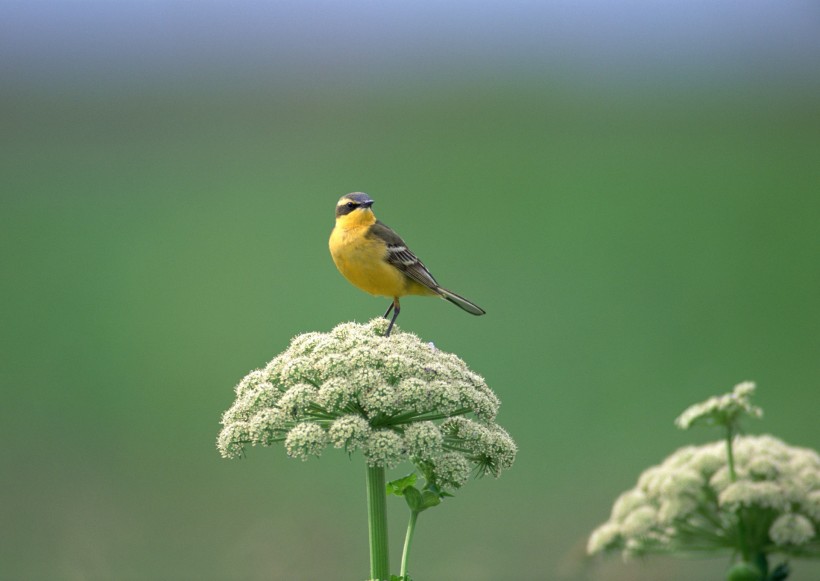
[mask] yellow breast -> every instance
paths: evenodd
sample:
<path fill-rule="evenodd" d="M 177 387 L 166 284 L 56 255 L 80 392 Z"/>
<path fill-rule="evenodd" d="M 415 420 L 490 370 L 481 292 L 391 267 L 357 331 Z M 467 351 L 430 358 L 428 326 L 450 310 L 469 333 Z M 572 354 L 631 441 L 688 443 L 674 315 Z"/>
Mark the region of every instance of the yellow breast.
<path fill-rule="evenodd" d="M 364 291 L 374 295 L 392 297 L 403 296 L 413 291 L 407 288 L 411 282 L 406 276 L 386 261 L 386 245 L 380 240 L 365 236 L 369 225 L 345 229 L 337 226 L 331 234 L 329 244 L 331 255 L 338 269 L 348 281 Z"/>

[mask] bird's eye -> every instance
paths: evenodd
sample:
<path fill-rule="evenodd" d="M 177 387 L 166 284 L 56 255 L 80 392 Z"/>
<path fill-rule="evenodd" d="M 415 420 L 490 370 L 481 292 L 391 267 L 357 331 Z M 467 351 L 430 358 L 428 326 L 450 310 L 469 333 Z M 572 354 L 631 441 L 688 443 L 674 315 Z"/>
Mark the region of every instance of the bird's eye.
<path fill-rule="evenodd" d="M 349 202 L 346 204 L 347 208 L 352 209 L 357 205 L 352 202 Z"/>

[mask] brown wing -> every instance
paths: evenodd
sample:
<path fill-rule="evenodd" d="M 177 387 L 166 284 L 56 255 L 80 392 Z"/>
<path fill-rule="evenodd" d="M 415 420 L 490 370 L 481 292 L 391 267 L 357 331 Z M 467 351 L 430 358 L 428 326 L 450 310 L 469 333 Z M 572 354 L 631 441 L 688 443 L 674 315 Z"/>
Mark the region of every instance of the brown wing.
<path fill-rule="evenodd" d="M 413 280 L 437 292 L 439 291 L 439 285 L 433 276 L 424 265 L 406 245 L 404 241 L 389 227 L 377 220 L 369 229 L 368 236 L 373 236 L 385 241 L 388 251 L 386 260 Z"/>

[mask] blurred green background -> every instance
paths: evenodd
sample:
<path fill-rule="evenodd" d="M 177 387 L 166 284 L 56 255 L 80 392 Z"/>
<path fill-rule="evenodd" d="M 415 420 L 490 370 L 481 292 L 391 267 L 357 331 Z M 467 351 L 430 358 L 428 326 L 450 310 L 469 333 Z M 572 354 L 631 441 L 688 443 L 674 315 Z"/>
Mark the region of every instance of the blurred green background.
<path fill-rule="evenodd" d="M 452 501 L 420 518 L 410 571 L 416 580 L 648 580 L 721 579 L 728 560 L 585 561 L 586 537 L 643 470 L 686 443 L 711 441 L 717 433 L 677 431 L 671 422 L 685 407 L 748 379 L 757 381 L 764 420 L 747 426 L 752 433 L 773 433 L 791 444 L 820 448 L 820 97 L 818 45 L 801 36 L 795 6 L 776 7 L 776 34 L 794 25 L 798 60 L 754 37 L 711 54 L 694 36 L 678 32 L 677 45 L 651 52 L 676 14 L 659 14 L 661 31 L 635 46 L 626 34 L 573 53 L 573 7 L 522 3 L 391 8 L 358 2 L 343 11 L 330 3 L 286 10 L 257 4 L 90 3 L 3 6 L 0 105 L 0 303 L 2 478 L 0 482 L 0 579 L 362 579 L 368 573 L 363 461 L 335 453 L 305 464 L 288 459 L 281 448 L 250 450 L 245 461 L 222 461 L 214 447 L 221 413 L 232 403 L 235 382 L 282 351 L 294 334 L 381 315 L 388 302 L 361 294 L 337 273 L 326 250 L 335 201 L 349 191 L 367 191 L 380 218 L 398 231 L 443 284 L 482 305 L 488 316 L 472 318 L 443 301 L 408 298 L 398 325 L 459 355 L 486 378 L 503 402 L 499 419 L 521 446 L 516 466 L 500 479 L 471 482 Z M 393 560 L 397 566 L 406 513 L 401 499 L 390 501 Z M 794 580 L 819 578 L 819 563 L 793 562 Z M 550 36 L 549 6 L 565 16 L 563 35 Z M 600 36 L 612 21 L 606 12 L 582 38 Z M 735 38 L 718 24 L 701 38 Z M 655 28 L 651 18 L 633 26 Z"/>

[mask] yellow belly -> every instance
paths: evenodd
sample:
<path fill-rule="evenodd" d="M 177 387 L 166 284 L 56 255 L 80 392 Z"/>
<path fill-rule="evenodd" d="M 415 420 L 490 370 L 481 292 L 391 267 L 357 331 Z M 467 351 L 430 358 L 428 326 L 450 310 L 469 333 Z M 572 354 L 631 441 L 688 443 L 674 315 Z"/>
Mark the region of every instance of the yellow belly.
<path fill-rule="evenodd" d="M 332 257 L 338 269 L 349 282 L 368 293 L 379 296 L 398 297 L 410 294 L 431 295 L 436 293 L 406 276 L 386 261 L 386 247 L 377 240 L 364 237 L 367 227 L 344 230 L 337 228 L 331 234 L 329 245 Z"/>

